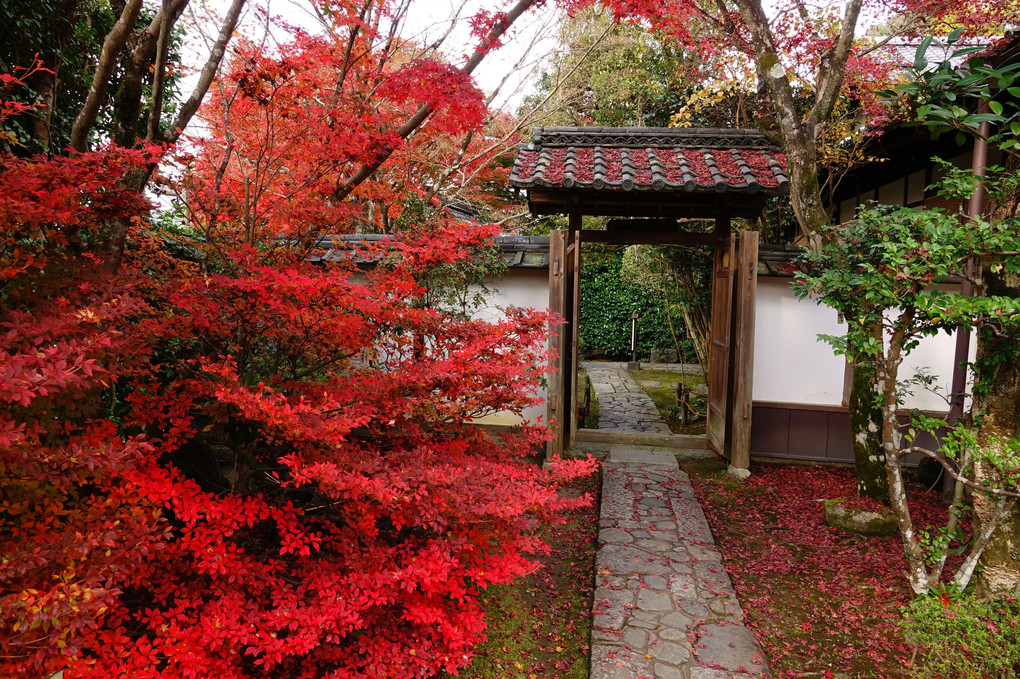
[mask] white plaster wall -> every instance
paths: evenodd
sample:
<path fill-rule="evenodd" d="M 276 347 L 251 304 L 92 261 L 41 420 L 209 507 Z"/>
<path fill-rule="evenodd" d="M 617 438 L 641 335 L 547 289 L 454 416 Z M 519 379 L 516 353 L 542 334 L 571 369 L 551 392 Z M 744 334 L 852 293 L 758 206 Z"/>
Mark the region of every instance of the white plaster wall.
<path fill-rule="evenodd" d="M 944 398 L 950 393 L 954 368 L 957 333 L 948 334 L 941 332 L 936 335 L 924 338 L 919 345 L 905 357 L 899 371 L 899 378 L 901 382 L 908 380 L 920 370 L 930 373 L 938 378 L 934 386 L 935 392 L 920 386 L 912 387 L 913 391 L 904 398 L 905 407 L 946 413 L 950 407 Z M 959 292 L 959 286 L 938 286 L 943 292 Z M 972 338 L 968 360 L 973 362 L 975 355 L 975 343 Z"/>
<path fill-rule="evenodd" d="M 789 403 L 840 406 L 842 401 L 845 360 L 834 355 L 830 346 L 817 338 L 818 333 L 838 335 L 845 332 L 845 324 L 838 323 L 837 314 L 833 309 L 816 305 L 812 301 L 796 299 L 788 278 L 758 277 L 756 306 L 753 378 L 753 400 Z"/>
<path fill-rule="evenodd" d="M 517 268 L 509 270 L 505 278 L 486 282 L 491 292 L 487 299 L 487 304 L 475 312 L 474 318 L 497 322 L 505 316 L 500 309 L 510 306 L 547 311 L 549 307 L 548 269 L 522 269 Z M 522 417 L 512 413 L 501 412 L 476 419 L 476 423 L 498 425 L 515 425 L 521 423 Z M 529 407 L 523 413 L 524 419 L 534 422 L 539 417 L 545 418 L 547 411 L 544 401 L 548 392 L 541 386 L 538 395 L 543 401 L 542 405 Z"/>
<path fill-rule="evenodd" d="M 843 335 L 846 325 L 838 322 L 836 310 L 794 297 L 789 278 L 759 277 L 756 307 L 753 399 L 759 401 L 834 406 L 841 406 L 846 362 L 843 356 L 836 356 L 830 346 L 816 337 L 820 334 Z M 921 368 L 938 377 L 937 383 L 940 393 L 948 393 L 952 379 L 956 336 L 942 333 L 925 339 L 905 358 L 899 373 L 900 381 L 907 380 Z M 948 411 L 947 403 L 937 395 L 921 388 L 905 397 L 904 407 L 935 411 Z"/>

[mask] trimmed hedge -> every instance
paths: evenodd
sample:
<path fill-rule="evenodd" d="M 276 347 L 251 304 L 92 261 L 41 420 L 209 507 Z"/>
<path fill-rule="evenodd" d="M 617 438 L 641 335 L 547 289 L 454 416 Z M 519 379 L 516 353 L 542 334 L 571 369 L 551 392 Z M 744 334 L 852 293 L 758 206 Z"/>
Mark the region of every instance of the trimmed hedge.
<path fill-rule="evenodd" d="M 638 327 L 638 359 L 647 361 L 652 348 L 674 348 L 661 297 L 644 287 L 629 284 L 621 278 L 623 250 L 584 253 L 590 261 L 582 264 L 580 286 L 580 352 L 584 358 L 596 357 L 629 361 L 631 354 L 631 314 L 635 311 L 639 312 Z M 690 353 L 682 319 L 675 316 L 673 320 L 677 336 L 685 346 L 685 351 Z"/>

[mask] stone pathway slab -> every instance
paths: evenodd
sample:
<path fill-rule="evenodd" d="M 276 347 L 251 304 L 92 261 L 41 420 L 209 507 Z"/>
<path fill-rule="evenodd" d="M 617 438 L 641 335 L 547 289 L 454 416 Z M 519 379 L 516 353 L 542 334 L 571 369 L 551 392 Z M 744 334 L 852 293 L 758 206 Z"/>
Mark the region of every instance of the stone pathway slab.
<path fill-rule="evenodd" d="M 768 675 L 768 665 L 743 622 L 743 613 L 687 474 L 681 471 L 672 452 L 619 448 L 611 453 L 603 468 L 603 486 L 593 614 L 590 679 L 746 679 Z"/>
<path fill-rule="evenodd" d="M 597 362 L 585 362 L 581 365 L 587 372 L 600 406 L 598 430 L 618 430 L 670 434 L 671 430 L 661 416 L 654 402 L 628 373 L 617 364 L 608 364 Z"/>

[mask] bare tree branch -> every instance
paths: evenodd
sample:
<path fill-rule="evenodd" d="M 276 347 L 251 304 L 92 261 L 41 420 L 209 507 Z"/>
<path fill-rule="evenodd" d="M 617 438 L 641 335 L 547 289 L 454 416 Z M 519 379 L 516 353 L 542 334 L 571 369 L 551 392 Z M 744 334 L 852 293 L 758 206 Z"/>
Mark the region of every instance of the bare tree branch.
<path fill-rule="evenodd" d="M 536 4 L 539 0 L 519 0 L 517 4 L 499 21 L 494 24 L 488 33 L 462 68 L 461 72 L 466 75 L 470 75 L 518 18 Z M 345 181 L 334 190 L 332 198 L 336 203 L 343 200 L 374 173 L 395 151 L 396 145 L 386 144 L 378 149 L 374 160 L 363 165 Z M 435 109 L 429 104 L 423 104 L 408 120 L 394 132 L 401 139 L 405 139 L 426 121 Z"/>
<path fill-rule="evenodd" d="M 829 52 L 822 55 L 816 87 L 816 98 L 807 119 L 809 125 L 813 128 L 828 119 L 835 105 L 843 81 L 845 68 L 852 46 L 863 0 L 850 0 L 847 5 L 837 42 Z M 811 133 L 818 135 L 812 128 Z"/>
<path fill-rule="evenodd" d="M 953 479 L 974 490 L 998 497 L 1007 498 L 1020 498 L 1020 493 L 987 486 L 965 477 L 956 470 L 954 466 L 940 456 L 935 452 L 919 446 L 912 446 L 901 450 L 897 455 L 901 456 L 912 453 L 918 453 L 926 456 L 938 462 Z"/>
<path fill-rule="evenodd" d="M 225 17 L 220 31 L 202 71 L 198 82 L 189 98 L 181 107 L 176 118 L 170 128 L 164 132 L 163 137 L 164 141 L 174 144 L 197 111 L 213 80 L 226 51 L 226 46 L 232 36 L 241 12 L 247 0 L 233 0 L 231 5 Z"/>
<path fill-rule="evenodd" d="M 172 27 L 176 22 L 189 0 L 163 0 L 161 13 L 162 17 L 159 28 L 156 50 L 150 107 L 146 137 L 147 141 L 155 141 L 159 135 L 163 101 L 166 65 Z"/>

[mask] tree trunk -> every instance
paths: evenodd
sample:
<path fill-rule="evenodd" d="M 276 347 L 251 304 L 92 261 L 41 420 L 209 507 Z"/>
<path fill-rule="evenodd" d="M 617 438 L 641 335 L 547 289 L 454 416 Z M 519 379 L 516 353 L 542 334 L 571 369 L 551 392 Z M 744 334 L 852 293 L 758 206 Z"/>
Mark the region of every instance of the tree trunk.
<path fill-rule="evenodd" d="M 1014 334 L 997 335 L 990 332 L 978 338 L 978 366 L 983 358 L 993 356 L 1000 357 L 990 375 L 978 375 L 978 379 L 991 381 L 991 388 L 987 395 L 976 397 L 973 407 L 975 413 L 984 412 L 984 417 L 978 432 L 978 445 L 988 448 L 1001 448 L 1011 439 L 1020 437 L 1020 338 Z M 997 597 L 1007 594 L 1017 595 L 1020 588 L 1020 511 L 1015 508 L 1004 518 L 979 559 L 980 569 L 976 579 L 976 591 L 980 597 Z M 1020 297 L 1020 276 L 1004 272 L 996 273 L 986 270 L 983 274 L 988 294 Z M 997 510 L 995 499 L 974 494 L 974 531 L 977 535 L 992 520 Z M 1020 191 L 995 209 L 993 217 L 998 219 L 1020 214 Z M 975 470 L 976 481 L 996 484 L 998 474 L 978 464 Z M 1011 157 L 1007 170 L 1020 171 L 1020 163 Z"/>
<path fill-rule="evenodd" d="M 889 492 L 889 505 L 896 519 L 908 566 L 908 581 L 915 595 L 925 595 L 930 587 L 929 576 L 924 549 L 918 539 L 913 526 L 898 451 L 899 428 L 896 378 L 902 357 L 900 339 L 895 337 L 889 342 L 888 353 L 875 358 L 875 384 L 881 395 L 881 414 L 882 420 L 880 449 L 884 452 L 884 462 Z"/>
<path fill-rule="evenodd" d="M 881 403 L 882 393 L 878 386 L 875 365 L 871 360 L 854 359 L 853 377 L 848 406 L 859 497 L 873 499 L 888 505 L 890 500 L 885 454 L 882 447 L 883 433 L 883 423 Z"/>
<path fill-rule="evenodd" d="M 822 240 L 819 229 L 831 223 L 831 219 L 822 202 L 821 189 L 818 178 L 819 169 L 817 159 L 817 153 L 814 142 L 805 135 L 795 135 L 804 138 L 792 139 L 793 143 L 788 145 L 787 152 L 790 171 L 790 199 L 798 222 L 811 250 L 816 253 L 820 251 Z"/>

